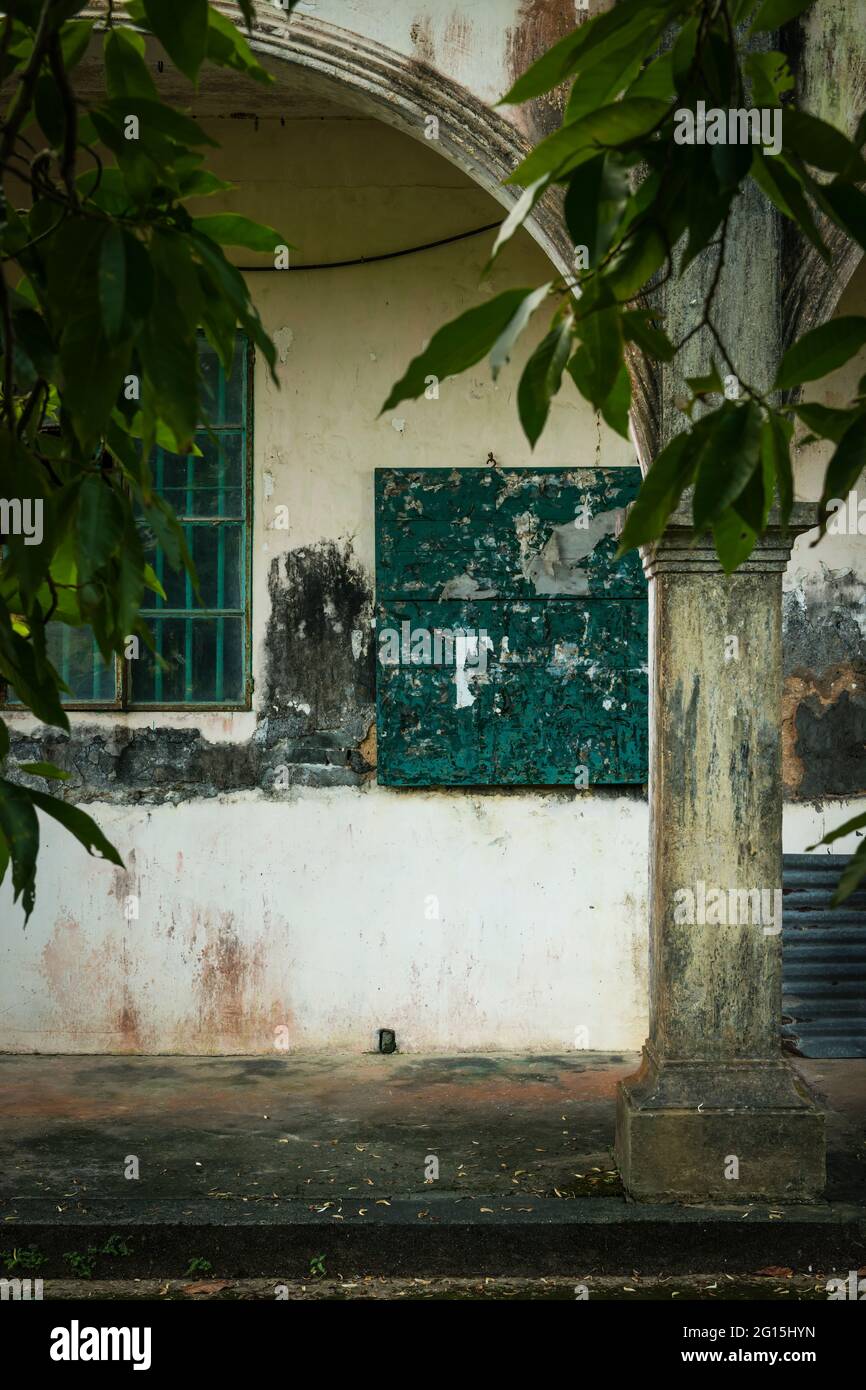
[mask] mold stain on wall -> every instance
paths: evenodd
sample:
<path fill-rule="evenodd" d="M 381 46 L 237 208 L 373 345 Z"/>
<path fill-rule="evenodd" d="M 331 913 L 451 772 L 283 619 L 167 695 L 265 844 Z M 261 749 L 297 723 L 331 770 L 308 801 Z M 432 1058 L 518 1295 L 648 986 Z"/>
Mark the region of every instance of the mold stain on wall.
<path fill-rule="evenodd" d="M 787 797 L 803 801 L 855 796 L 866 792 L 866 613 L 862 581 L 852 572 L 832 571 L 823 565 L 821 574 L 810 577 L 784 596 L 783 782 Z"/>
<path fill-rule="evenodd" d="M 589 10 L 576 12 L 574 0 L 521 0 L 516 24 L 507 30 L 507 65 L 512 81 L 516 81 L 539 57 L 578 25 L 591 17 Z M 524 106 L 515 108 L 513 113 L 516 121 L 529 141 L 534 143 L 560 125 L 564 100 L 562 89 L 554 89 Z"/>
<path fill-rule="evenodd" d="M 199 728 L 132 728 L 119 724 L 107 729 L 75 720 L 70 735 L 46 727 L 27 734 L 13 734 L 12 749 L 15 761 L 49 760 L 73 774 L 60 794 L 75 802 L 154 803 L 175 802 L 253 789 L 273 793 L 281 769 L 284 783 L 313 786 L 362 785 L 372 772 L 370 731 L 375 717 L 375 673 L 371 623 L 372 585 L 348 543 L 325 541 L 274 558 L 269 575 L 271 610 L 266 632 L 264 692 L 253 737 L 241 743 L 210 743 Z"/>

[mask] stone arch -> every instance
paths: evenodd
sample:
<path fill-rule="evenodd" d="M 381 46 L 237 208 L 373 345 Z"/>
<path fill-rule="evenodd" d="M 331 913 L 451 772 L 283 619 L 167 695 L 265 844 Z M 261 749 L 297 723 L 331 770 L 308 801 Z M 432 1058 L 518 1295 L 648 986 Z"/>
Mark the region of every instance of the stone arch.
<path fill-rule="evenodd" d="M 269 15 L 261 5 L 249 42 L 259 57 L 288 64 L 312 75 L 342 101 L 417 139 L 425 139 L 425 118 L 436 115 L 440 125 L 436 149 L 508 210 L 519 194 L 502 182 L 528 152 L 530 145 L 513 125 L 467 90 L 434 69 L 370 39 L 331 24 L 294 13 L 291 19 L 274 10 Z M 555 190 L 542 197 L 523 225 L 561 275 L 572 270 L 572 246 L 562 218 Z M 655 411 L 653 382 L 632 363 L 633 393 L 632 420 L 640 463 L 645 472 L 650 463 Z M 237 23 L 237 6 L 225 0 L 216 0 L 216 7 Z"/>

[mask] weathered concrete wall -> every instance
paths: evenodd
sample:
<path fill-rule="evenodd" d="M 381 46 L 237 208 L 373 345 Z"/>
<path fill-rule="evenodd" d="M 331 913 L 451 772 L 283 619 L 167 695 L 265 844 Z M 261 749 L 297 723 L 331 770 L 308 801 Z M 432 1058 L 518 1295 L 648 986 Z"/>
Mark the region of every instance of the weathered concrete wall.
<path fill-rule="evenodd" d="M 863 508 L 858 520 L 863 532 L 845 526 L 846 533 L 829 534 L 816 544 L 816 530 L 798 539 L 785 581 L 783 734 L 785 791 L 788 798 L 813 804 L 815 817 L 822 816 L 821 805 L 828 798 L 851 800 L 866 795 L 866 491 L 862 478 L 854 491 Z M 819 498 L 832 444 L 802 445 L 796 459 L 797 494 L 808 500 Z M 808 390 L 805 397 L 835 407 L 849 402 L 866 370 L 866 351 L 816 389 Z M 866 306 L 866 264 L 861 264 L 840 302 L 837 314 L 863 313 Z M 844 819 L 834 806 L 828 824 L 835 824 Z"/>
<path fill-rule="evenodd" d="M 6 909 L 0 949 L 0 1036 L 4 1050 L 272 1053 L 276 1046 L 371 1050 L 379 1027 L 395 1028 L 400 1050 L 525 1049 L 557 1052 L 575 1045 L 614 1050 L 641 1037 L 645 1027 L 645 806 L 619 797 L 595 798 L 578 809 L 567 793 L 542 798 L 386 791 L 296 789 L 274 803 L 250 795 L 155 808 L 91 806 L 125 855 L 126 872 L 89 865 L 69 839 L 47 826 L 37 909 L 25 932 Z M 138 920 L 124 919 L 125 902 L 134 893 L 140 902 Z"/>
<path fill-rule="evenodd" d="M 379 405 L 410 357 L 446 318 L 474 301 L 493 233 L 419 255 L 355 268 L 251 275 L 256 302 L 279 347 L 279 393 L 256 364 L 253 566 L 254 706 L 244 714 L 75 714 L 72 740 L 49 733 L 42 751 L 74 771 L 69 795 L 85 803 L 125 854 L 126 875 L 87 858 L 75 843 L 46 826 L 36 913 L 25 931 L 4 897 L 0 976 L 0 1048 L 49 1050 L 270 1051 L 277 1036 L 292 1046 L 370 1048 L 376 1027 L 395 1027 L 401 1049 L 498 1048 L 635 1047 L 645 1032 L 646 805 L 640 793 L 397 791 L 376 787 L 372 640 L 373 468 L 512 465 L 580 466 L 634 464 L 634 451 L 606 430 L 570 386 L 555 405 L 544 440 L 532 456 L 520 432 L 514 401 L 519 361 L 492 384 L 486 366 L 441 386 L 440 395 L 376 419 Z M 496 220 L 496 204 L 427 145 L 323 105 L 312 119 L 217 120 L 221 169 L 245 187 L 235 205 L 278 226 L 299 246 L 299 263 L 338 260 L 426 242 Z M 517 237 L 485 293 L 546 278 L 548 264 L 528 236 Z M 24 757 L 28 719 L 18 716 L 14 751 Z M 278 766 L 289 768 L 289 790 L 274 787 Z M 289 530 L 274 525 L 282 505 L 289 507 Z M 123 916 L 129 897 L 137 899 L 138 919 Z"/>
<path fill-rule="evenodd" d="M 256 368 L 253 564 L 254 705 L 247 713 L 76 714 L 72 740 L 43 739 L 44 753 L 74 771 L 69 796 L 86 803 L 126 856 L 126 875 L 89 860 L 71 840 L 46 824 L 37 912 L 24 932 L 3 888 L 0 951 L 0 1047 L 62 1051 L 270 1051 L 278 1037 L 290 1046 L 368 1048 L 376 1026 L 396 1027 L 401 1048 L 496 1048 L 637 1047 L 646 1032 L 646 804 L 641 794 L 401 792 L 376 787 L 372 665 L 373 467 L 528 466 L 632 465 L 635 451 L 607 431 L 567 385 L 532 457 L 517 423 L 514 395 L 525 348 L 495 386 L 484 366 L 442 386 L 439 397 L 375 418 L 380 403 L 408 360 L 445 319 L 477 300 L 479 278 L 492 234 L 411 257 L 348 269 L 252 275 L 255 299 L 278 345 L 281 392 Z M 231 205 L 277 225 L 299 248 L 296 265 L 368 256 L 446 237 L 498 219 L 495 202 L 431 147 L 345 109 L 293 72 L 282 97 L 254 93 L 208 105 L 236 115 L 212 123 L 225 148 L 216 164 L 244 188 Z M 783 733 L 787 850 L 803 849 L 866 797 L 861 696 L 863 538 L 833 537 L 814 550 L 801 538 L 786 582 L 786 721 Z M 520 68 L 572 22 L 571 5 L 491 0 L 467 8 L 432 0 L 418 16 L 383 0 L 321 2 L 300 11 L 357 31 L 466 86 L 477 101 L 495 102 Z M 515 237 L 485 293 L 547 278 L 550 265 L 528 236 Z M 817 496 L 821 456 L 809 449 L 798 462 L 799 495 Z M 507 117 L 531 138 L 556 114 L 542 105 Z M 864 361 L 814 397 L 831 403 L 866 371 Z M 853 281 L 840 313 L 866 306 L 866 276 Z M 15 753 L 35 755 L 22 741 L 34 724 L 17 715 Z M 290 768 L 288 791 L 274 788 L 277 766 Z M 289 531 L 275 526 L 280 505 L 289 506 Z M 138 899 L 138 919 L 123 916 L 129 897 Z"/>

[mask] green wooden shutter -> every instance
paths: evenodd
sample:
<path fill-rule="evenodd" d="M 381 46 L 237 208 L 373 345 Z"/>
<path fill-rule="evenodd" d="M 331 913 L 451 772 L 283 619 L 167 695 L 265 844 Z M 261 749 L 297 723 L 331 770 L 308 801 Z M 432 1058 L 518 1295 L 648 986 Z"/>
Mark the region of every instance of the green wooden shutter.
<path fill-rule="evenodd" d="M 585 766 L 589 784 L 642 783 L 647 775 L 647 587 L 635 551 L 617 562 L 615 528 L 622 509 L 637 495 L 640 469 L 507 469 L 375 470 L 378 780 L 393 786 L 513 785 L 575 785 L 576 769 Z M 447 635 L 461 629 L 473 633 L 461 672 L 456 640 L 450 649 Z M 484 651 L 486 669 L 479 668 L 477 652 Z"/>

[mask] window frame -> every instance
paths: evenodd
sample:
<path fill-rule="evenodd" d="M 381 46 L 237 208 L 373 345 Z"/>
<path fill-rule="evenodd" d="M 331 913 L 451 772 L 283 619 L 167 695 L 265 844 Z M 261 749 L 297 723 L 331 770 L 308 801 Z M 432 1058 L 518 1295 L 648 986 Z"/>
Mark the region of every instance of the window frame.
<path fill-rule="evenodd" d="M 132 681 L 132 660 L 114 653 L 115 699 L 105 701 L 63 700 L 63 710 L 72 713 L 145 713 L 149 712 L 200 713 L 242 712 L 251 709 L 253 689 L 252 662 L 252 597 L 253 467 L 254 379 L 255 351 L 253 342 L 247 335 L 237 332 L 246 341 L 244 430 L 245 434 L 243 490 L 245 510 L 244 554 L 242 569 L 244 600 L 242 613 L 244 624 L 244 693 L 241 701 L 199 702 L 136 702 L 131 699 Z M 8 702 L 8 687 L 3 681 L 0 685 L 0 708 L 9 713 L 28 713 L 26 705 Z M 194 610 L 204 615 L 210 610 L 197 605 Z M 142 615 L 149 616 L 151 610 L 141 609 Z"/>

